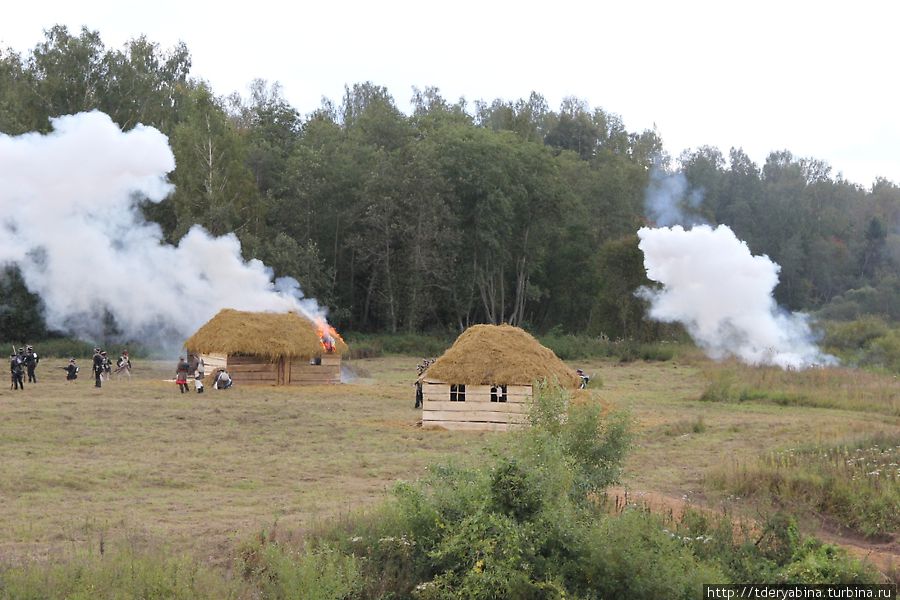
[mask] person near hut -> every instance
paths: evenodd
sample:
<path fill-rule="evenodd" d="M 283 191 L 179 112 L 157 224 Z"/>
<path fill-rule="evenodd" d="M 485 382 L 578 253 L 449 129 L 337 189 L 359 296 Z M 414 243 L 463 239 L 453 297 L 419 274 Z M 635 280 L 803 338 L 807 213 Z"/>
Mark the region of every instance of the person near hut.
<path fill-rule="evenodd" d="M 205 376 L 205 364 L 201 355 L 194 353 L 190 353 L 188 356 L 188 362 L 190 366 L 190 372 L 193 377 L 198 377 L 202 380 Z"/>
<path fill-rule="evenodd" d="M 127 375 L 130 379 L 132 365 L 130 359 L 127 349 L 122 351 L 122 353 L 117 361 L 117 366 L 115 372 L 117 376 L 121 376 L 123 374 Z"/>
<path fill-rule="evenodd" d="M 233 384 L 233 380 L 225 369 L 219 369 L 218 373 L 217 373 L 214 385 L 214 389 L 221 390 L 230 388 Z"/>
<path fill-rule="evenodd" d="M 10 354 L 10 361 L 11 383 L 10 389 L 24 389 L 23 376 L 23 363 L 17 353 Z"/>
<path fill-rule="evenodd" d="M 197 393 L 203 393 L 204 389 L 203 377 L 198 373 L 194 379 L 194 385 Z"/>
<path fill-rule="evenodd" d="M 60 367 L 67 372 L 66 379 L 67 382 L 72 382 L 76 380 L 79 371 L 79 367 L 77 366 L 75 358 L 71 358 L 68 365 L 64 367 Z"/>
<path fill-rule="evenodd" d="M 103 384 L 101 380 L 104 368 L 103 365 L 103 359 L 100 347 L 95 347 L 92 359 L 92 369 L 94 376 L 96 388 L 101 388 Z"/>
<path fill-rule="evenodd" d="M 422 380 L 417 379 L 415 383 L 415 403 L 414 408 L 417 409 L 423 407 L 424 400 Z M 433 359 L 424 358 L 417 366 L 417 372 L 420 379 L 427 369 L 434 361 Z"/>
<path fill-rule="evenodd" d="M 187 381 L 190 371 L 190 364 L 186 361 L 184 357 L 179 357 L 179 361 L 176 372 L 176 382 L 182 394 L 188 391 L 188 386 Z"/>
<path fill-rule="evenodd" d="M 39 361 L 39 358 L 33 347 L 29 345 L 25 348 L 24 363 L 27 373 L 27 379 L 29 383 L 36 383 L 35 369 Z"/>

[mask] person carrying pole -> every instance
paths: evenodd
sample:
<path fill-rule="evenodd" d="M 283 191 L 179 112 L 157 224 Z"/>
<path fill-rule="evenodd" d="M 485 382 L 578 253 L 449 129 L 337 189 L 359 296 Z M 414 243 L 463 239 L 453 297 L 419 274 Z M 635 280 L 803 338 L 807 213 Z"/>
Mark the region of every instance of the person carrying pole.
<path fill-rule="evenodd" d="M 23 376 L 23 366 L 17 354 L 11 354 L 10 359 L 11 383 L 10 389 L 24 389 Z"/>

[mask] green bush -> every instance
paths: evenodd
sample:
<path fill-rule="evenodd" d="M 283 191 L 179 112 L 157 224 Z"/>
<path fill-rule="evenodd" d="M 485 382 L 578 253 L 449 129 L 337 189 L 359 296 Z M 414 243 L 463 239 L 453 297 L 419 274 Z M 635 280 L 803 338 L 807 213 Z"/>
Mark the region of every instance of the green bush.
<path fill-rule="evenodd" d="M 825 324 L 825 336 L 823 342 L 827 348 L 837 350 L 859 350 L 865 348 L 867 344 L 873 340 L 886 334 L 890 330 L 885 321 L 877 317 L 869 316 L 847 322 L 829 322 Z"/>
<path fill-rule="evenodd" d="M 241 553 L 241 569 L 243 576 L 260 591 L 262 600 L 292 600 L 300 597 L 306 600 L 341 600 L 359 592 L 361 585 L 360 571 L 355 557 L 338 551 L 326 545 L 311 549 L 295 550 L 271 540 L 267 541 L 264 535 L 259 542 L 243 546 Z"/>
<path fill-rule="evenodd" d="M 760 527 L 738 529 L 726 515 L 710 516 L 694 511 L 686 511 L 672 536 L 691 548 L 695 556 L 704 561 L 717 564 L 732 582 L 801 583 L 879 583 L 879 575 L 839 548 L 825 544 L 814 538 L 802 536 L 793 517 L 783 512 L 772 513 L 762 520 Z"/>

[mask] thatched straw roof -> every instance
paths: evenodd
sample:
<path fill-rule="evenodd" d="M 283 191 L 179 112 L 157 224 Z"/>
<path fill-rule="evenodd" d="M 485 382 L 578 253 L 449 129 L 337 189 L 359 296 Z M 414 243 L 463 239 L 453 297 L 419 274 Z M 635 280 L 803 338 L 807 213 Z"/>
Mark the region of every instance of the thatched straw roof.
<path fill-rule="evenodd" d="M 522 329 L 508 325 L 476 325 L 467 329 L 445 353 L 432 364 L 422 376 L 422 380 L 471 385 L 530 385 L 536 380 L 546 379 L 550 381 L 556 380 L 565 387 L 576 387 L 580 381 L 576 373 L 568 367 L 551 351 Z"/>
<path fill-rule="evenodd" d="M 192 352 L 252 355 L 275 359 L 283 357 L 310 358 L 324 353 L 317 327 L 312 321 L 295 313 L 246 312 L 230 309 L 223 309 L 185 342 L 185 348 Z M 336 351 L 341 354 L 348 352 L 348 346 L 339 338 L 335 343 Z"/>

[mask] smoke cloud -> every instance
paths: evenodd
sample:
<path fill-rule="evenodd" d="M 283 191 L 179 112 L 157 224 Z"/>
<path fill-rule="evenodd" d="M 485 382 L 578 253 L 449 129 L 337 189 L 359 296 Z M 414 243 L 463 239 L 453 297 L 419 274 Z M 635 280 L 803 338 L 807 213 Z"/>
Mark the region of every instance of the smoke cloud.
<path fill-rule="evenodd" d="M 703 218 L 691 213 L 699 208 L 703 200 L 703 192 L 699 189 L 691 188 L 684 174 L 679 172 L 668 173 L 654 166 L 650 173 L 650 180 L 645 195 L 645 206 L 647 217 L 658 226 L 666 227 L 676 225 L 693 225 L 703 223 Z"/>
<path fill-rule="evenodd" d="M 811 366 L 835 364 L 834 358 L 821 352 L 816 345 L 806 315 L 790 314 L 780 309 L 771 295 L 777 283 L 780 267 L 766 256 L 753 256 L 745 242 L 738 239 L 730 228 L 723 225 L 713 228 L 707 225 L 700 225 L 687 230 L 680 226 L 657 228 L 642 228 L 638 232 L 648 278 L 663 285 L 659 290 L 643 289 L 638 293 L 652 304 L 648 315 L 657 321 L 682 323 L 695 341 L 711 358 L 720 359 L 733 356 L 750 365 L 774 365 L 782 368 L 803 369 Z"/>
<path fill-rule="evenodd" d="M 111 314 L 122 337 L 168 347 L 178 344 L 223 307 L 259 311 L 297 311 L 314 320 L 324 319 L 326 313 L 314 300 L 303 298 L 296 280 L 286 278 L 273 281 L 273 272 L 258 260 L 243 261 L 239 239 L 232 234 L 214 238 L 197 225 L 175 246 L 164 243 L 160 227 L 143 219 L 137 204 L 142 201 L 161 202 L 173 189 L 165 177 L 176 165 L 166 137 L 154 128 L 141 126 L 124 133 L 104 113 L 92 112 L 52 119 L 53 132 L 46 135 L 32 133 L 16 137 L 0 136 L 0 264 L 18 264 L 28 288 L 43 299 L 48 326 L 87 339 L 98 340 L 106 329 L 105 318 Z"/>

